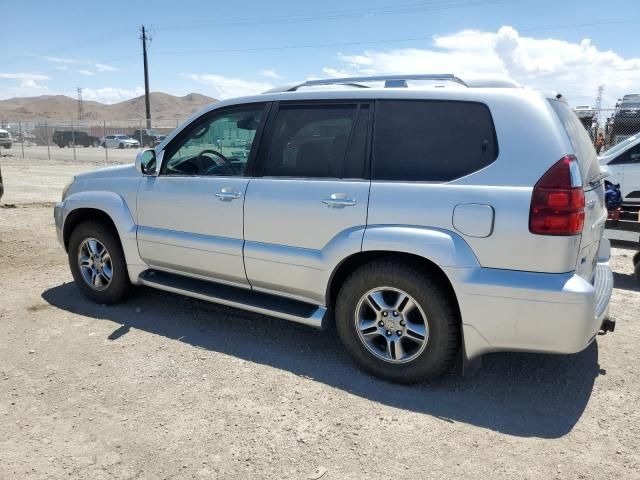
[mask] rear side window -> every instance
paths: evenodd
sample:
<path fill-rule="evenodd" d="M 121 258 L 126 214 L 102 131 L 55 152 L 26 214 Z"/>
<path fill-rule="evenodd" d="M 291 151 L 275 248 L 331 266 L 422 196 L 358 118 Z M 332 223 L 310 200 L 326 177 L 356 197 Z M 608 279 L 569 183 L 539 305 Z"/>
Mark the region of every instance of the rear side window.
<path fill-rule="evenodd" d="M 549 99 L 549 102 L 553 108 L 561 122 L 574 149 L 575 155 L 578 161 L 583 179 L 587 182 L 600 174 L 600 169 L 597 154 L 587 132 L 577 116 L 566 103 L 557 100 Z"/>
<path fill-rule="evenodd" d="M 420 181 L 450 181 L 481 169 L 492 163 L 497 158 L 498 148 L 492 119 L 488 108 L 481 103 L 450 101 L 385 101 L 379 101 L 376 111 L 372 176 L 373 180 Z"/>
<path fill-rule="evenodd" d="M 367 124 L 369 110 L 367 105 L 349 104 L 347 105 L 281 105 L 278 111 L 262 174 L 266 176 L 317 178 L 363 178 L 365 165 Z"/>

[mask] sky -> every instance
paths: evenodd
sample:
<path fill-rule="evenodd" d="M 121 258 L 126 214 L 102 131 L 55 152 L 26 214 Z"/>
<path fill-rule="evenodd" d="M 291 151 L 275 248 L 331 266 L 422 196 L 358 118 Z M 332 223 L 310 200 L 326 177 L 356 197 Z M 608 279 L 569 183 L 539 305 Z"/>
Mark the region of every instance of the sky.
<path fill-rule="evenodd" d="M 3 16 L 0 31 L 0 99 L 22 96 L 63 94 L 76 97 L 76 87 L 83 87 L 83 98 L 112 104 L 145 93 L 139 27 L 144 24 L 152 34 L 149 49 L 150 89 L 183 96 L 194 91 L 220 99 L 261 92 L 276 85 L 313 78 L 400 73 L 454 73 L 458 75 L 494 74 L 510 76 L 526 87 L 562 92 L 572 104 L 594 104 L 598 85 L 605 85 L 603 107 L 611 107 L 623 94 L 640 92 L 640 0 L 400 0 L 326 0 L 322 2 L 282 1 L 136 1 L 0 1 Z"/>

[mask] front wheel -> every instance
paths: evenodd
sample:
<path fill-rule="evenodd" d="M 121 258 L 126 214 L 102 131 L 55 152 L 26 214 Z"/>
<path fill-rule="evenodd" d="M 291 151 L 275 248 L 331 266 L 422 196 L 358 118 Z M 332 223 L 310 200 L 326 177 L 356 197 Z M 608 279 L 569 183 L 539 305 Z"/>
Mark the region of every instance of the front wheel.
<path fill-rule="evenodd" d="M 12 148 L 12 144 L 10 143 L 4 145 L 5 149 L 10 149 Z"/>
<path fill-rule="evenodd" d="M 71 235 L 68 248 L 68 256 L 70 268 L 76 284 L 82 293 L 92 301 L 102 304 L 114 304 L 122 300 L 131 290 L 124 254 L 119 239 L 113 231 L 102 223 L 93 221 L 88 221 L 78 225 Z"/>
<path fill-rule="evenodd" d="M 436 377 L 451 365 L 458 349 L 460 333 L 460 321 L 455 304 L 448 290 L 426 273 L 406 262 L 394 260 L 380 260 L 362 266 L 347 279 L 340 290 L 336 303 L 336 325 L 339 337 L 354 360 L 366 371 L 385 380 L 408 384 L 417 383 Z"/>
<path fill-rule="evenodd" d="M 120 149 L 124 149 L 125 147 L 123 143 L 120 143 L 118 148 Z"/>

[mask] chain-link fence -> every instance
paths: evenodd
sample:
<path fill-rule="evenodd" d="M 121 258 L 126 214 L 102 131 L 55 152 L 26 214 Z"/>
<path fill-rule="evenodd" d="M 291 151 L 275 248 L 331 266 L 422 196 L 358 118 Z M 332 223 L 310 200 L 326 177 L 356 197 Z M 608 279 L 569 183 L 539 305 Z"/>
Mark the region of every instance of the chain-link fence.
<path fill-rule="evenodd" d="M 620 142 L 640 132 L 640 104 L 637 109 L 627 108 L 622 107 L 602 109 L 598 112 L 595 109 L 579 108 L 574 109 L 576 113 L 585 127 L 591 138 L 598 153 L 603 152 Z"/>
<path fill-rule="evenodd" d="M 0 121 L 0 155 L 20 158 L 112 163 L 124 163 L 132 161 L 138 148 L 153 147 L 185 120 L 183 119 L 153 121 L 152 129 L 147 129 L 145 120 L 74 121 Z M 595 109 L 577 107 L 575 111 L 593 142 L 598 153 L 602 153 L 614 145 L 640 132 L 640 104 L 637 109 L 625 108 L 624 103 L 615 108 Z"/>
<path fill-rule="evenodd" d="M 154 122 L 151 129 L 147 129 L 145 120 L 77 121 L 0 121 L 0 155 L 19 158 L 112 163 L 124 163 L 132 161 L 138 149 L 155 146 L 178 126 L 182 123 L 183 119 Z"/>

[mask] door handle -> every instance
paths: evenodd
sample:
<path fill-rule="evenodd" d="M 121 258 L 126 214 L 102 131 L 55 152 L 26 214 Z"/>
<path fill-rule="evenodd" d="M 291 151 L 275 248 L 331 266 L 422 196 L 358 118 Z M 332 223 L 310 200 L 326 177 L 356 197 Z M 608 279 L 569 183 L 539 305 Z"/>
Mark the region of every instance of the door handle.
<path fill-rule="evenodd" d="M 348 198 L 346 194 L 339 193 L 335 193 L 330 196 L 330 198 L 322 200 L 322 203 L 326 205 L 330 208 L 343 208 L 347 206 L 352 206 L 356 205 L 356 201 L 354 199 Z"/>
<path fill-rule="evenodd" d="M 241 194 L 237 192 L 231 190 L 231 189 L 224 188 L 219 192 L 215 193 L 215 196 L 219 198 L 222 201 L 230 201 L 235 199 L 240 198 Z"/>

